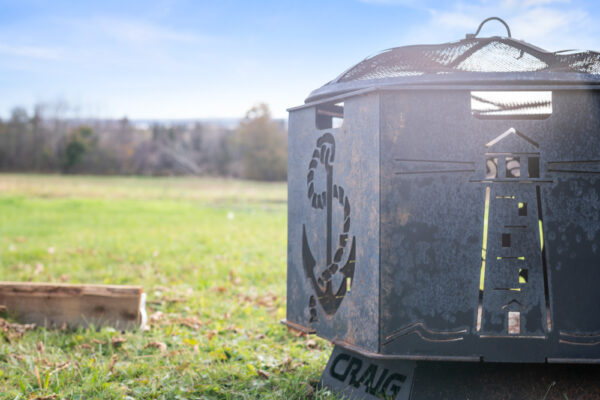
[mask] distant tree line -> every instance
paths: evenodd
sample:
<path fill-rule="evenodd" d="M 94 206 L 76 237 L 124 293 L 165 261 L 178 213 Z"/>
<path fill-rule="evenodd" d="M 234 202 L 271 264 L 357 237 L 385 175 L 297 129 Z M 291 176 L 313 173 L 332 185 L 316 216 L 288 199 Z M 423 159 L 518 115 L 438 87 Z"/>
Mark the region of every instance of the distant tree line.
<path fill-rule="evenodd" d="M 0 119 L 0 172 L 40 172 L 74 174 L 169 175 L 199 175 L 222 176 L 258 180 L 285 180 L 287 172 L 287 135 L 283 123 L 272 119 L 268 106 L 261 104 L 250 110 L 234 129 L 208 123 L 178 124 L 156 124 L 146 127 L 137 127 L 126 118 L 120 120 L 80 119 L 66 118 L 61 115 L 61 106 L 37 105 L 31 114 L 25 108 L 15 108 L 7 120 Z"/>

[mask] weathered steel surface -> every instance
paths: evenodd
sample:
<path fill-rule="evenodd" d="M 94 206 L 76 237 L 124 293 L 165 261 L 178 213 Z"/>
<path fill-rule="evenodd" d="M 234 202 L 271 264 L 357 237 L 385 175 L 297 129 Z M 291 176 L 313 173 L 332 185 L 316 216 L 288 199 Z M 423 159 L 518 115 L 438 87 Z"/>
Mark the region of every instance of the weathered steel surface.
<path fill-rule="evenodd" d="M 468 91 L 416 92 L 382 93 L 381 290 L 381 351 L 387 354 L 477 355 L 488 361 L 544 361 L 546 357 L 600 358 L 600 319 L 593 310 L 598 301 L 600 253 L 596 249 L 600 203 L 598 180 L 600 169 L 600 140 L 596 134 L 600 129 L 599 96 L 595 91 L 553 92 L 553 116 L 545 120 L 481 120 L 471 116 Z M 496 178 L 486 177 L 486 161 L 501 159 Z M 521 177 L 507 178 L 507 163 L 520 160 Z M 510 312 L 520 314 L 518 332 L 508 332 Z M 487 197 L 488 213 L 484 222 Z"/>
<path fill-rule="evenodd" d="M 476 312 L 478 279 L 481 256 L 481 229 L 483 217 L 483 193 L 480 185 L 467 182 L 475 172 L 476 150 L 472 140 L 476 133 L 460 129 L 453 135 L 453 126 L 461 126 L 463 114 L 470 113 L 470 106 L 465 107 L 461 100 L 468 101 L 468 94 L 453 92 L 443 95 L 433 92 L 411 92 L 382 93 L 381 100 L 381 287 L 380 351 L 385 354 L 476 356 L 477 352 L 467 340 Z"/>
<path fill-rule="evenodd" d="M 331 340 L 342 339 L 364 348 L 377 351 L 379 343 L 377 327 L 379 319 L 379 179 L 379 96 L 374 94 L 350 99 L 344 105 L 346 117 L 340 128 L 317 129 L 317 107 L 300 110 L 290 115 L 289 142 L 290 153 L 288 168 L 288 303 L 287 320 L 317 331 L 318 335 Z"/>
<path fill-rule="evenodd" d="M 454 400 L 459 399 L 482 400 L 521 400 L 525 399 L 562 400 L 568 399 L 589 400 L 600 398 L 600 365 L 560 365 L 538 364 L 428 362 L 417 362 L 410 400 Z"/>
<path fill-rule="evenodd" d="M 401 358 L 481 358 L 487 362 L 600 361 L 600 317 L 596 311 L 600 298 L 600 248 L 600 92 L 587 90 L 553 91 L 550 118 L 479 119 L 472 115 L 468 90 L 372 92 L 344 100 L 344 123 L 340 129 L 316 129 L 316 106 L 295 110 L 290 114 L 288 320 L 305 327 L 330 340 L 339 340 L 368 351 Z M 322 148 L 335 149 L 334 153 L 321 159 Z M 342 281 L 350 277 L 352 284 L 347 288 Z"/>

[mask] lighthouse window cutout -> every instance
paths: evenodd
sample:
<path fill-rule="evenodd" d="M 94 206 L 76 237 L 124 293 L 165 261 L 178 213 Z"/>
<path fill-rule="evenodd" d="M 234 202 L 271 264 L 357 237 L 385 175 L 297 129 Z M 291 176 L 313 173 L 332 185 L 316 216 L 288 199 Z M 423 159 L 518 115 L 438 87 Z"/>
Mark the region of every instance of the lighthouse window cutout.
<path fill-rule="evenodd" d="M 521 168 L 520 157 L 518 156 L 513 156 L 509 157 L 505 157 L 506 172 L 506 177 L 509 178 L 520 178 L 521 176 L 520 170 Z"/>
<path fill-rule="evenodd" d="M 486 161 L 486 178 L 489 179 L 493 179 L 498 178 L 498 168 L 499 158 L 497 157 L 488 157 Z"/>
<path fill-rule="evenodd" d="M 495 179 L 500 177 L 512 179 L 527 178 L 539 178 L 539 157 L 535 156 L 526 157 L 527 161 L 527 171 L 522 171 L 524 166 L 521 160 L 521 156 L 512 155 L 514 156 L 501 156 L 487 157 L 486 162 L 486 179 Z M 505 171 L 504 175 L 499 171 Z"/>
<path fill-rule="evenodd" d="M 485 170 L 485 179 L 507 179 L 517 181 L 524 179 L 540 179 L 540 162 L 539 151 L 535 152 L 526 152 L 520 153 L 508 152 L 486 153 Z M 497 145 L 501 146 L 500 142 L 513 136 L 520 138 L 532 145 L 537 149 L 539 144 L 521 133 L 514 128 L 511 128 L 485 145 L 489 149 Z"/>
<path fill-rule="evenodd" d="M 540 161 L 539 157 L 534 156 L 530 156 L 529 158 L 528 156 L 528 176 L 531 178 L 539 178 L 540 176 Z"/>

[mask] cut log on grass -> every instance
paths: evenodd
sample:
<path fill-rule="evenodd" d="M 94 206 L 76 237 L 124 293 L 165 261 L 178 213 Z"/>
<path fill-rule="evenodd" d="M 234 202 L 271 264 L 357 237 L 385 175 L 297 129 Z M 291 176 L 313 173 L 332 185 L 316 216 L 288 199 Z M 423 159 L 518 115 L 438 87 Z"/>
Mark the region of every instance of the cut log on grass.
<path fill-rule="evenodd" d="M 145 295 L 141 286 L 90 285 L 8 282 L 0 282 L 0 309 L 5 308 L 5 312 L 14 317 L 21 323 L 33 323 L 39 326 L 60 328 L 66 326 L 70 327 L 109 326 L 119 329 L 133 329 L 145 324 Z"/>

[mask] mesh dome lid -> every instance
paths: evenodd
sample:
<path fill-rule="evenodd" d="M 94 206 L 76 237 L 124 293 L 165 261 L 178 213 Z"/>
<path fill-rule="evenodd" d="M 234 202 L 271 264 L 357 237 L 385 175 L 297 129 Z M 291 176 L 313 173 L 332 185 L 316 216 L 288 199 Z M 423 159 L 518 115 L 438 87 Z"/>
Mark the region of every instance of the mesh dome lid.
<path fill-rule="evenodd" d="M 306 102 L 320 98 L 366 88 L 396 85 L 483 85 L 524 84 L 531 85 L 600 84 L 600 53 L 591 51 L 576 52 L 572 51 L 549 52 L 528 43 L 511 38 L 510 30 L 503 20 L 493 17 L 483 21 L 476 33 L 467 35 L 466 39 L 455 42 L 435 45 L 417 45 L 392 48 L 364 60 L 349 69 L 332 81 L 311 93 Z M 476 37 L 484 24 L 490 20 L 498 20 L 506 26 L 509 37 L 498 37 L 480 38 Z"/>

